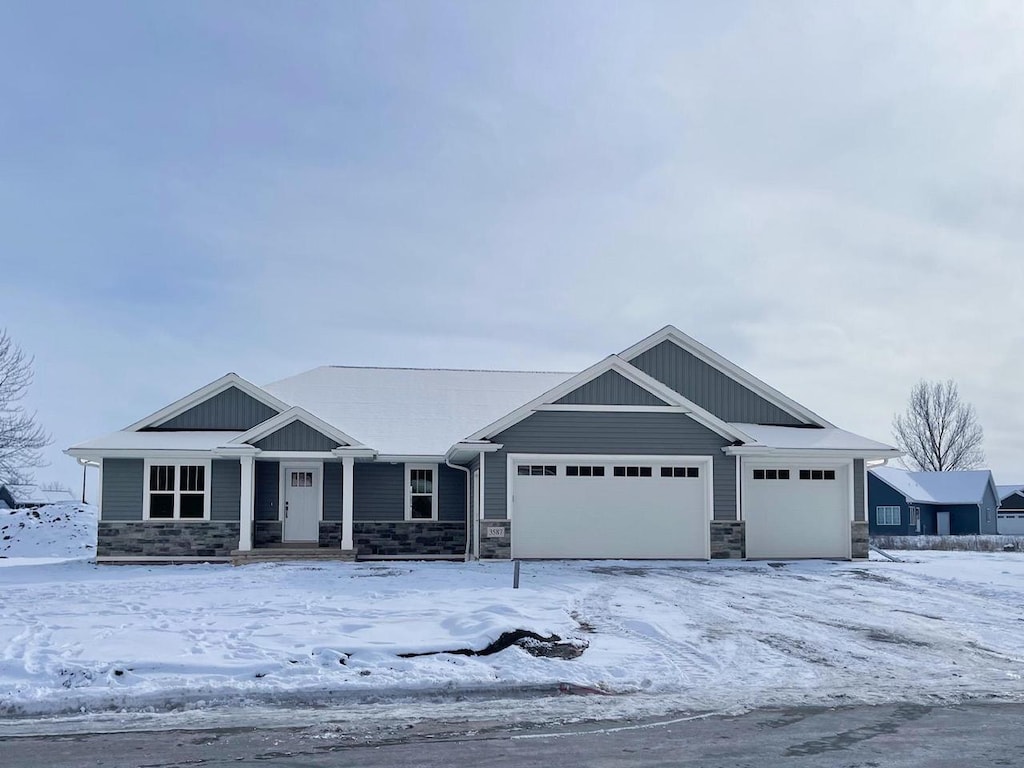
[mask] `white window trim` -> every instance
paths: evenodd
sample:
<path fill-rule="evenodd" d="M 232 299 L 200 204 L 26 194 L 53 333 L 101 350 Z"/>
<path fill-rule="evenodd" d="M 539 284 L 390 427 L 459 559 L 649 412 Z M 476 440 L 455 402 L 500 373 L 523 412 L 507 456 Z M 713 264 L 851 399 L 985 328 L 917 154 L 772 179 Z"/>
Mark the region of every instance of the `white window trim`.
<path fill-rule="evenodd" d="M 211 463 L 209 459 L 155 459 L 146 458 L 144 462 L 143 491 L 143 521 L 191 523 L 209 521 L 211 517 L 212 480 Z M 150 518 L 151 495 L 150 486 L 150 471 L 152 466 L 175 466 L 174 512 L 174 516 L 170 518 Z M 203 518 L 180 518 L 180 482 L 182 466 L 204 466 L 205 487 L 203 494 L 204 499 Z"/>
<path fill-rule="evenodd" d="M 405 463 L 405 521 L 410 522 L 425 522 L 438 521 L 439 474 L 438 464 L 432 463 Z M 432 486 L 432 505 L 430 518 L 412 518 L 411 470 L 431 470 L 433 479 Z"/>
<path fill-rule="evenodd" d="M 876 508 L 876 524 L 880 526 L 893 527 L 902 526 L 902 508 L 898 505 L 878 505 Z M 882 522 L 880 516 L 883 510 L 887 513 L 891 513 L 894 509 L 896 512 L 896 522 Z"/>

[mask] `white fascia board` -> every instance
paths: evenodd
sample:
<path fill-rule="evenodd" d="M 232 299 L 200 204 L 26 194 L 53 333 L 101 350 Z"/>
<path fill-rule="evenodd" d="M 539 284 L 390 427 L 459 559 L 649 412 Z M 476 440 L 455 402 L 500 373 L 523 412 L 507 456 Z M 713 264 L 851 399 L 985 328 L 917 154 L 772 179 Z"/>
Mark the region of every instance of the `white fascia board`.
<path fill-rule="evenodd" d="M 445 459 L 445 455 L 421 455 L 399 454 L 378 454 L 376 458 L 376 462 L 392 463 L 396 464 L 403 463 L 438 464 L 443 463 Z"/>
<path fill-rule="evenodd" d="M 302 461 L 329 461 L 339 458 L 330 451 L 261 451 L 258 455 L 258 459 L 270 459 L 284 461 L 286 462 L 290 460 L 301 462 Z"/>
<path fill-rule="evenodd" d="M 752 456 L 768 458 L 788 458 L 811 459 L 818 458 L 825 459 L 838 458 L 870 460 L 868 459 L 893 458 L 903 455 L 898 451 L 874 451 L 859 449 L 789 449 L 753 445 L 749 446 L 727 446 L 722 449 L 726 455 L 741 456 Z"/>
<path fill-rule="evenodd" d="M 669 406 L 681 407 L 682 411 L 710 429 L 730 439 L 754 443 L 752 439 L 646 374 L 617 355 L 610 355 L 604 359 L 470 436 L 463 443 L 488 439 L 530 416 L 542 406 L 553 406 L 556 401 L 583 385 L 609 371 L 613 371 L 660 399 Z M 663 410 L 665 406 L 653 406 L 643 408 L 649 412 Z M 616 406 L 602 406 L 599 410 L 614 410 Z M 581 410 L 593 410 L 589 408 L 577 408 Z"/>
<path fill-rule="evenodd" d="M 260 449 L 254 447 L 249 445 L 224 445 L 212 449 L 212 453 L 216 456 L 227 457 L 255 456 L 261 453 Z"/>
<path fill-rule="evenodd" d="M 137 431 L 144 428 L 158 426 L 204 401 L 230 388 L 235 387 L 271 408 L 279 412 L 287 410 L 290 406 L 262 389 L 232 372 L 214 381 L 139 421 L 127 427 L 123 431 Z"/>
<path fill-rule="evenodd" d="M 137 448 L 125 449 L 108 448 L 106 449 L 68 449 L 67 453 L 75 458 L 96 461 L 109 458 L 164 459 L 209 459 L 215 455 L 215 451 L 207 450 L 165 449 L 141 449 Z"/>
<path fill-rule="evenodd" d="M 374 449 L 365 447 L 355 446 L 344 446 L 333 449 L 331 453 L 339 457 L 368 458 L 375 458 L 378 452 Z"/>
<path fill-rule="evenodd" d="M 238 436 L 230 443 L 235 444 L 247 443 L 260 440 L 296 421 L 300 421 L 310 427 L 348 447 L 365 448 L 364 444 L 299 406 L 293 406 Z"/>
<path fill-rule="evenodd" d="M 493 453 L 499 451 L 503 446 L 503 444 L 477 441 L 462 441 L 452 446 L 446 453 L 444 458 L 446 462 L 456 460 L 457 457 L 467 457 L 471 460 L 477 457 L 482 453 Z"/>
<path fill-rule="evenodd" d="M 765 399 L 796 418 L 824 427 L 831 427 L 835 426 L 817 414 L 803 406 L 673 326 L 669 325 L 620 353 L 619 356 L 627 360 L 631 359 L 667 340 L 671 341 L 704 362 L 747 387 Z"/>

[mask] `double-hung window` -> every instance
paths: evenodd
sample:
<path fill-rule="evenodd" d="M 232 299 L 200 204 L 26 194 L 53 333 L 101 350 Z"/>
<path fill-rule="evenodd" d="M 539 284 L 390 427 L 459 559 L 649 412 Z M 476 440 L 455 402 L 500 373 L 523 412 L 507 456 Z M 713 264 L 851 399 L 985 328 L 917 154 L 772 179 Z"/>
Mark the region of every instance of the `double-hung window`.
<path fill-rule="evenodd" d="M 210 502 L 209 485 L 209 462 L 170 462 L 147 459 L 145 466 L 143 509 L 145 519 L 156 520 L 200 520 L 209 519 Z"/>
<path fill-rule="evenodd" d="M 406 464 L 406 520 L 436 520 L 438 507 L 437 482 L 437 465 L 433 464 L 420 465 L 416 464 Z"/>

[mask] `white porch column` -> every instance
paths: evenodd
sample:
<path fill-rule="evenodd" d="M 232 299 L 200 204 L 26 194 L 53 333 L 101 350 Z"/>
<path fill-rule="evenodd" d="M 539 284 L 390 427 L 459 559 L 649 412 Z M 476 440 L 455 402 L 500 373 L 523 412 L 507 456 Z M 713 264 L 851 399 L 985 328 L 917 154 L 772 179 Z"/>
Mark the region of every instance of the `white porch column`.
<path fill-rule="evenodd" d="M 353 478 L 354 456 L 342 456 L 343 474 L 342 526 L 342 536 L 341 549 L 346 550 L 353 550 Z"/>
<path fill-rule="evenodd" d="M 252 456 L 241 456 L 240 517 L 240 536 L 238 550 L 243 551 L 250 551 L 253 547 L 254 487 L 254 460 Z"/>

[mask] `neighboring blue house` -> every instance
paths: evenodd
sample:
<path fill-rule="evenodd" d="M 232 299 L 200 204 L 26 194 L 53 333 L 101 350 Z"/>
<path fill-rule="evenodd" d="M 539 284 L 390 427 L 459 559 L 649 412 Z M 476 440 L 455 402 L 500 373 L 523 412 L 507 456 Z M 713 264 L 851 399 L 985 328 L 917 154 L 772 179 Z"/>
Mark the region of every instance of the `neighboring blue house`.
<path fill-rule="evenodd" d="M 997 533 L 997 513 L 1000 497 L 990 470 L 935 472 L 910 472 L 893 467 L 883 466 L 868 469 L 869 534 L 875 535 L 899 536 L 906 535 L 960 535 Z"/>

